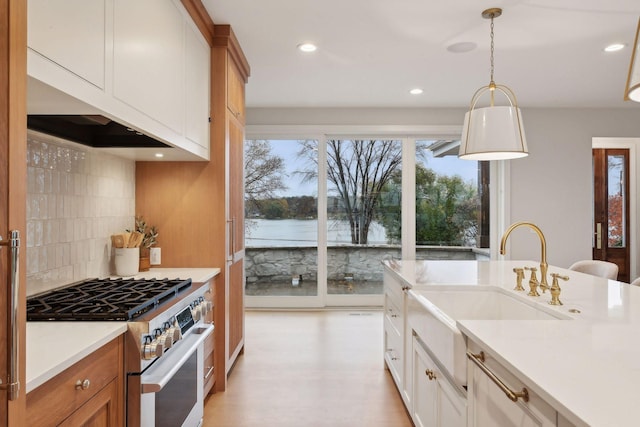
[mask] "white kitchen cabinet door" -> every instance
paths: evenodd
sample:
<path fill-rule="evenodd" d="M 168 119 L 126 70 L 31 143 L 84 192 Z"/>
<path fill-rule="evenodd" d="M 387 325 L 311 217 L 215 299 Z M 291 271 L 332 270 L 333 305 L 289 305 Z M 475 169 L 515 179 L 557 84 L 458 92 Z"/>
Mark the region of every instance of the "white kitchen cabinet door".
<path fill-rule="evenodd" d="M 446 377 L 427 353 L 418 339 L 414 336 L 412 340 L 413 344 L 413 396 L 412 400 L 413 406 L 412 416 L 414 423 L 417 427 L 466 427 L 466 398 L 451 385 Z"/>
<path fill-rule="evenodd" d="M 115 0 L 113 24 L 114 29 L 113 46 L 113 93 L 114 97 L 165 125 L 179 134 L 183 134 L 184 120 L 184 18 L 178 6 L 173 1 L 141 0 Z"/>
<path fill-rule="evenodd" d="M 104 91 L 105 85 L 106 12 L 105 5 L 105 0 L 67 0 L 63 1 L 39 0 L 28 0 L 28 48 Z"/>
<path fill-rule="evenodd" d="M 511 401 L 499 387 L 479 368 L 473 362 L 468 361 L 468 374 L 469 382 L 468 387 L 469 427 L 499 426 L 504 427 L 556 427 L 556 411 L 528 388 L 529 402 L 524 402 L 521 398 L 516 402 Z M 526 387 L 518 378 L 490 357 L 486 355 L 484 365 L 515 393 Z"/>
<path fill-rule="evenodd" d="M 198 29 L 186 24 L 185 33 L 185 118 L 185 138 L 203 147 L 209 153 L 210 84 L 210 48 L 200 33 Z"/>

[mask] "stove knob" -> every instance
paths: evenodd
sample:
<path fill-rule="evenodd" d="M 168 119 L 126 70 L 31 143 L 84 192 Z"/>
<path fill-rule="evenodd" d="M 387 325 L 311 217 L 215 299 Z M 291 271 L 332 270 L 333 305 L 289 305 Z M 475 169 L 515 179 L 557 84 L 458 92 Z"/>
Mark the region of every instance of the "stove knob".
<path fill-rule="evenodd" d="M 143 359 L 148 360 L 154 359 L 154 358 L 162 356 L 164 352 L 164 348 L 162 343 L 155 340 L 150 343 L 144 344 L 142 350 L 142 355 Z"/>
<path fill-rule="evenodd" d="M 165 351 L 171 348 L 174 342 L 173 337 L 165 332 L 158 339 L 158 340 L 163 346 Z"/>
<path fill-rule="evenodd" d="M 209 311 L 207 305 L 203 300 L 199 305 L 198 307 L 199 307 L 203 318 L 204 317 L 208 314 Z"/>
<path fill-rule="evenodd" d="M 180 330 L 178 327 L 169 327 L 171 328 L 167 329 L 165 333 L 171 336 L 172 340 L 174 343 L 181 339 L 182 338 Z"/>
<path fill-rule="evenodd" d="M 201 320 L 202 316 L 202 314 L 200 306 L 195 306 L 193 310 L 192 311 L 192 315 L 195 323 Z"/>

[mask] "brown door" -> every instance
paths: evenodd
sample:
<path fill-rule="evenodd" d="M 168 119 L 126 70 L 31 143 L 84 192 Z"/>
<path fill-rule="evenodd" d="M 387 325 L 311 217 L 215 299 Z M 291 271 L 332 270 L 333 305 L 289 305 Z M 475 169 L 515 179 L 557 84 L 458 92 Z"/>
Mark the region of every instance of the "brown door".
<path fill-rule="evenodd" d="M 0 386 L 0 426 L 25 426 L 26 395 L 25 390 L 25 322 L 24 318 L 26 266 L 24 258 L 26 219 L 26 21 L 26 1 L 0 0 L 0 235 L 5 242 L 9 236 L 9 230 L 17 230 L 23 237 L 18 272 L 18 308 L 15 335 L 19 339 L 16 347 L 12 338 L 14 330 L 9 328 L 12 303 L 10 282 L 12 282 L 10 256 L 12 251 L 4 245 L 0 250 L 0 378 L 3 382 Z M 17 358 L 12 361 L 13 349 L 17 350 Z"/>
<path fill-rule="evenodd" d="M 593 149 L 594 228 L 593 249 L 593 259 L 610 261 L 617 264 L 619 268 L 618 281 L 630 282 L 630 259 L 629 194 L 629 149 Z"/>

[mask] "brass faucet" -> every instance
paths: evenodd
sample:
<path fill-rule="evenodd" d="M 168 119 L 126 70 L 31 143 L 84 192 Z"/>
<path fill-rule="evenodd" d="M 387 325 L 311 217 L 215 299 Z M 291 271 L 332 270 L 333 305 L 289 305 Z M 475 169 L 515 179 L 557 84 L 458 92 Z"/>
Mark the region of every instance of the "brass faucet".
<path fill-rule="evenodd" d="M 506 251 L 506 242 L 511 232 L 516 228 L 522 226 L 526 226 L 533 229 L 539 237 L 541 245 L 541 257 L 540 266 L 541 280 L 539 285 L 543 292 L 544 293 L 549 287 L 547 280 L 547 274 L 548 266 L 546 258 L 546 241 L 541 229 L 531 222 L 518 222 L 511 225 L 505 232 L 501 240 L 499 254 L 504 255 Z"/>

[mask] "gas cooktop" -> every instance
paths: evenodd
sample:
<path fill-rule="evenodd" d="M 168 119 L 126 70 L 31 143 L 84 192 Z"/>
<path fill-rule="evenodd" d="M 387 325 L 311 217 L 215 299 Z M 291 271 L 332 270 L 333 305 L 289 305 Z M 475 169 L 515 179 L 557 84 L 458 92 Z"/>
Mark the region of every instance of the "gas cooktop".
<path fill-rule="evenodd" d="M 51 320 L 66 321 L 129 321 L 134 319 L 170 300 L 177 297 L 179 293 L 189 288 L 192 283 L 191 279 L 119 279 L 89 279 L 46 293 L 27 298 L 27 321 Z"/>

